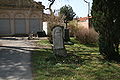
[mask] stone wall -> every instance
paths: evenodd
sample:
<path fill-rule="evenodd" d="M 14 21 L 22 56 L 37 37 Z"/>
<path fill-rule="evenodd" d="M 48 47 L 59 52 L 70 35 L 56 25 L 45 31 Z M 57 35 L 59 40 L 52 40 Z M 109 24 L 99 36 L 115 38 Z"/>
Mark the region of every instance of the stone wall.
<path fill-rule="evenodd" d="M 2 10 L 1 8 L 0 13 L 0 20 L 5 19 L 9 20 L 10 24 L 9 22 L 11 33 L 11 34 L 15 34 L 16 30 L 15 32 L 16 27 L 15 23 L 16 24 L 15 20 L 18 19 L 23 19 L 25 24 L 25 33 L 28 33 L 26 34 L 30 33 L 30 19 L 35 19 L 39 20 L 40 31 L 41 30 L 42 30 L 43 25 L 42 24 L 43 16 L 42 18 L 43 12 L 42 11 L 32 10 L 33 9 L 21 10 L 17 9 L 19 10 Z"/>

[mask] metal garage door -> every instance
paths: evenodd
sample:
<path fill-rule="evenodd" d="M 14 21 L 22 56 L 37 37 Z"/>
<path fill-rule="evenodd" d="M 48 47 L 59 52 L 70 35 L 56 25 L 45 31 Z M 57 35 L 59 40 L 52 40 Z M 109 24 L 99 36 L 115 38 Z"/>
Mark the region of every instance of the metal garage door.
<path fill-rule="evenodd" d="M 11 32 L 10 23 L 9 19 L 0 19 L 0 34 L 10 34 Z"/>
<path fill-rule="evenodd" d="M 40 23 L 39 19 L 30 19 L 30 33 L 38 33 L 36 32 L 40 31 Z"/>
<path fill-rule="evenodd" d="M 26 32 L 25 19 L 15 19 L 15 32 L 18 34 L 22 34 L 26 33 Z"/>

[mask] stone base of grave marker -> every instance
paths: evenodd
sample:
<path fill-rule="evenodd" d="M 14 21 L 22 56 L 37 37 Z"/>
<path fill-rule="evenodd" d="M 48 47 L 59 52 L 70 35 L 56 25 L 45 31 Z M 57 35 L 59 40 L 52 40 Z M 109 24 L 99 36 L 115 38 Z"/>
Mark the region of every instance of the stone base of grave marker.
<path fill-rule="evenodd" d="M 68 55 L 66 53 L 68 52 L 64 49 L 66 48 L 61 48 L 63 49 L 53 49 L 53 53 L 54 52 L 56 56 L 62 57 L 66 57 Z"/>

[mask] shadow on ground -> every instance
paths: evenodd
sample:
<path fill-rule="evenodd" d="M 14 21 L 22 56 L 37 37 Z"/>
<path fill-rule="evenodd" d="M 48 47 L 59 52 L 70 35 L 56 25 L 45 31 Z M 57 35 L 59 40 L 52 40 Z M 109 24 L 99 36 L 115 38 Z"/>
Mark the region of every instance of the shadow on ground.
<path fill-rule="evenodd" d="M 38 80 L 46 79 L 46 80 L 50 78 L 58 78 L 62 77 L 61 78 L 66 76 L 68 78 L 76 75 L 77 70 L 79 70 L 81 66 L 83 66 L 87 64 L 85 63 L 90 63 L 94 60 L 91 59 L 91 56 L 95 61 L 95 58 L 98 59 L 98 57 L 95 57 L 98 55 L 91 55 L 93 54 L 89 55 L 82 54 L 80 55 L 76 55 L 72 53 L 68 53 L 68 56 L 66 57 L 58 57 L 54 55 L 52 49 L 44 48 L 43 49 L 35 50 L 32 52 L 32 61 L 33 65 L 32 63 L 34 69 L 32 70 L 34 70 L 33 73 L 38 74 L 40 75 L 35 75 L 35 79 Z M 36 77 L 36 76 L 40 76 L 41 77 Z M 69 78 L 68 80 L 70 80 Z"/>
<path fill-rule="evenodd" d="M 10 46 L 0 46 L 0 48 L 4 48 L 15 49 L 28 51 L 31 51 L 31 49 L 40 49 L 37 47 L 22 47 Z"/>
<path fill-rule="evenodd" d="M 11 37 L 0 37 L 0 40 L 18 40 L 18 39 Z"/>
<path fill-rule="evenodd" d="M 30 68 L 31 63 L 30 62 L 30 53 L 29 55 L 30 51 L 28 49 L 27 52 L 24 48 L 20 47 L 15 47 L 1 46 L 0 49 L 0 80 L 29 80 L 33 79 L 30 77 L 32 76 Z"/>

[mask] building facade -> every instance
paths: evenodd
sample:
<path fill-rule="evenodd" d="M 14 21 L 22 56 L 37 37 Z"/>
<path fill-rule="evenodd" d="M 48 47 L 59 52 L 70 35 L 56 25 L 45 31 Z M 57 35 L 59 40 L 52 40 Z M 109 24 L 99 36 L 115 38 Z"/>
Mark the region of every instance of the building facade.
<path fill-rule="evenodd" d="M 43 30 L 43 11 L 44 7 L 40 1 L 39 3 L 32 0 L 0 0 L 0 34 L 24 34 L 35 33 L 39 32 Z"/>

